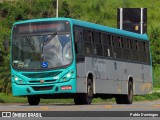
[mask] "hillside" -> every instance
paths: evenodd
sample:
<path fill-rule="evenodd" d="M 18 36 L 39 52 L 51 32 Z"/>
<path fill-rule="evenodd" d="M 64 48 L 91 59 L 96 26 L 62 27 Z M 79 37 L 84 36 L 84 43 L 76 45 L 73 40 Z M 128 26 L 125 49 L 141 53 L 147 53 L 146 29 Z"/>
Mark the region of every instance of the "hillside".
<path fill-rule="evenodd" d="M 59 0 L 59 16 L 62 17 L 70 17 L 78 19 L 96 23 L 112 27 L 116 27 L 117 25 L 117 8 L 137 8 L 142 7 L 147 8 L 148 12 L 148 35 L 150 39 L 151 43 L 152 54 L 154 75 L 154 86 L 156 87 L 160 87 L 160 71 L 159 73 L 160 67 L 160 32 L 160 13 L 159 15 L 160 9 L 160 1 L 158 0 L 103 0 Z M 4 41 L 9 40 L 10 38 L 10 34 L 12 26 L 12 25 L 15 21 L 19 21 L 29 19 L 42 18 L 51 17 L 55 17 L 56 0 L 26 0 L 15 0 L 9 1 L 11 0 L 4 0 L 4 1 L 0 3 L 0 50 L 3 51 L 4 59 L 3 66 L 2 64 L 0 68 L 2 72 L 1 71 L 0 78 L 1 78 L 0 85 L 0 91 L 6 92 L 6 91 L 10 92 L 10 77 L 8 77 L 9 71 L 9 49 L 5 49 L 3 46 Z M 8 90 L 5 89 L 7 88 Z"/>

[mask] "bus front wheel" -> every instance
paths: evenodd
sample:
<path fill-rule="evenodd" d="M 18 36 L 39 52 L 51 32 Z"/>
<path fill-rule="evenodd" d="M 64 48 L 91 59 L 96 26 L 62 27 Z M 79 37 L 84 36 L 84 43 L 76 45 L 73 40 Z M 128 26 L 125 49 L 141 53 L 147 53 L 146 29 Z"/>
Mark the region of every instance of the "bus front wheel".
<path fill-rule="evenodd" d="M 87 82 L 87 93 L 83 94 L 77 94 L 75 98 L 74 99 L 75 104 L 78 105 L 87 104 L 91 104 L 92 103 L 93 95 L 93 83 L 91 79 L 88 79 Z"/>
<path fill-rule="evenodd" d="M 39 105 L 40 99 L 40 97 L 38 96 L 27 96 L 28 101 L 29 105 Z"/>

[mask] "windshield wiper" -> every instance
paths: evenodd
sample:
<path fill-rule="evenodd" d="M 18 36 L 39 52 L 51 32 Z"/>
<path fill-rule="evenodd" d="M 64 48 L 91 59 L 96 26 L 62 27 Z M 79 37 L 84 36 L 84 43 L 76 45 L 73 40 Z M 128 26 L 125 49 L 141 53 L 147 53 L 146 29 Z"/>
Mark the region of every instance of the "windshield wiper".
<path fill-rule="evenodd" d="M 32 45 L 31 40 L 27 37 L 25 37 L 25 39 L 29 44 L 33 51 L 34 51 L 34 45 Z"/>
<path fill-rule="evenodd" d="M 46 40 L 43 40 L 42 47 L 41 51 L 42 50 L 41 52 L 43 52 L 44 45 L 46 45 L 59 33 L 55 32 L 57 33 L 50 34 L 52 35 L 47 38 L 48 35 L 47 34 L 45 38 L 44 39 Z"/>

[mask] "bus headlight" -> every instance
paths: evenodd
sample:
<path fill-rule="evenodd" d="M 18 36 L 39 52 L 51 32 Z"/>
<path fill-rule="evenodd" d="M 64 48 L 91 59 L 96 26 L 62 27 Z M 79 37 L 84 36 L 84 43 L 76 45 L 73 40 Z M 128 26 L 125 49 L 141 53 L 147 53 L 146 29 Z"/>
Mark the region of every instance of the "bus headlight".
<path fill-rule="evenodd" d="M 14 76 L 14 80 L 17 81 L 20 79 L 16 76 L 15 78 Z"/>
<path fill-rule="evenodd" d="M 72 76 L 72 73 L 67 73 L 66 77 L 69 78 Z"/>
<path fill-rule="evenodd" d="M 13 78 L 16 83 L 19 84 L 23 84 L 24 82 L 22 79 L 16 76 L 13 77 L 15 78 Z"/>
<path fill-rule="evenodd" d="M 61 80 L 59 81 L 62 82 L 67 81 L 71 79 L 73 77 L 74 73 L 74 71 L 71 71 L 69 72 L 63 76 Z"/>

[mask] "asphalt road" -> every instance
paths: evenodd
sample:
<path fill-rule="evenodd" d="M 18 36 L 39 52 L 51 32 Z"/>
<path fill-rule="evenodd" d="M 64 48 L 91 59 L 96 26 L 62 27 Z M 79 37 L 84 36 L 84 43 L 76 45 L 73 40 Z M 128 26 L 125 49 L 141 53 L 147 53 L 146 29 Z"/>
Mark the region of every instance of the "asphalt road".
<path fill-rule="evenodd" d="M 134 103 L 130 105 L 126 105 L 122 104 L 122 105 L 114 103 L 101 103 L 88 105 L 84 105 L 66 104 L 53 104 L 51 103 L 47 104 L 43 104 L 41 103 L 37 106 L 31 106 L 27 104 L 29 103 L 24 103 L 20 104 L 14 103 L 0 104 L 0 111 L 160 111 L 160 100 L 155 100 L 157 101 L 150 101 L 134 102 Z"/>
<path fill-rule="evenodd" d="M 123 117 L 124 112 L 129 118 L 129 119 L 134 120 L 140 117 L 141 120 L 146 119 L 146 118 L 147 117 L 143 118 L 142 117 L 141 115 L 139 117 L 139 114 L 151 114 L 150 115 L 147 119 L 148 120 L 152 119 L 160 119 L 160 100 L 158 100 L 154 101 L 136 102 L 135 102 L 131 105 L 118 105 L 115 103 L 107 103 L 99 104 L 101 103 L 89 105 L 84 105 L 64 104 L 51 104 L 53 103 L 47 104 L 41 104 L 37 106 L 30 106 L 26 103 L 27 104 L 0 104 L 0 111 L 1 113 L 5 111 L 6 112 L 10 112 L 12 113 L 16 111 L 16 112 L 21 113 L 25 111 L 26 112 L 32 113 L 33 111 L 41 114 L 42 118 L 37 118 L 41 120 L 42 120 L 46 117 L 45 119 L 51 119 L 51 117 L 55 118 L 57 120 L 75 120 L 75 116 L 76 118 L 76 120 L 80 120 L 85 118 L 87 120 L 106 120 L 106 118 L 110 117 L 110 120 L 120 119 L 125 120 L 125 119 L 128 120 L 125 116 Z M 24 120 L 28 120 L 28 118 L 23 118 Z M 18 120 L 17 118 L 11 118 L 13 119 Z M 47 117 L 45 116 L 49 115 L 51 116 L 49 117 Z M 155 115 L 154 118 L 153 117 L 152 115 Z M 7 119 L 5 118 L 3 118 L 3 120 Z M 34 120 L 38 119 L 36 118 L 34 118 Z M 156 116 L 157 114 L 158 116 L 157 118 Z"/>

